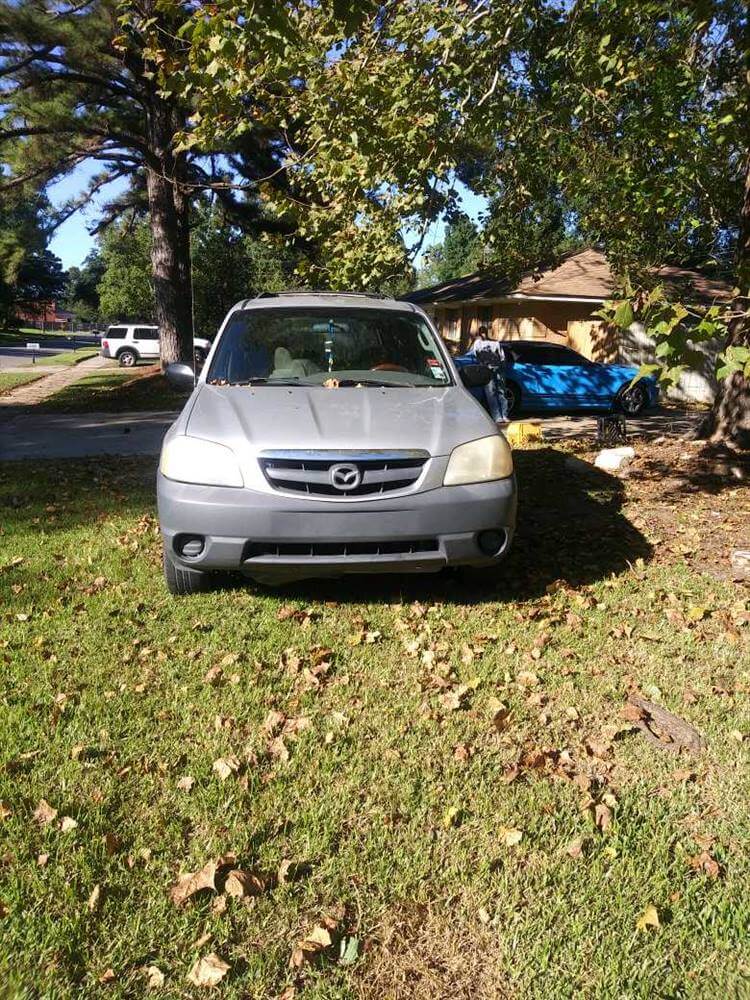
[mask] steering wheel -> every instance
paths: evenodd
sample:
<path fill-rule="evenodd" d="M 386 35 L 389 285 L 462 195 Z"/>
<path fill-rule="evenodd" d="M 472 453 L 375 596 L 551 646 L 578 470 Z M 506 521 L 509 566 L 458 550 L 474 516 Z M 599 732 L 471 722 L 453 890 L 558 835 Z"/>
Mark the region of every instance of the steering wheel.
<path fill-rule="evenodd" d="M 409 370 L 400 365 L 387 362 L 383 362 L 375 365 L 370 369 L 373 371 L 385 371 L 402 372 L 406 373 Z"/>

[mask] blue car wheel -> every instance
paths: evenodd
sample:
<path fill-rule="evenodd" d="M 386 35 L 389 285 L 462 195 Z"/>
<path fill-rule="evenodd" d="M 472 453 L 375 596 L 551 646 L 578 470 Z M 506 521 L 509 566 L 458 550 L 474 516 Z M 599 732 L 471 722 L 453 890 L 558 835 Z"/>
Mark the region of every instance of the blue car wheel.
<path fill-rule="evenodd" d="M 648 403 L 648 394 L 643 386 L 637 384 L 631 388 L 621 391 L 618 397 L 619 408 L 628 416 L 638 416 L 646 407 Z"/>

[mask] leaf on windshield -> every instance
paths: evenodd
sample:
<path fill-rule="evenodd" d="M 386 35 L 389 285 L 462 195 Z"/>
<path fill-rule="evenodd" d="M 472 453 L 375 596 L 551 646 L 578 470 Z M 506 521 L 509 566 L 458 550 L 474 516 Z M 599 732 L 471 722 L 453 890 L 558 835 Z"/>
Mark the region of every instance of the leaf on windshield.
<path fill-rule="evenodd" d="M 332 378 L 328 378 L 322 383 L 324 388 L 337 388 L 341 385 L 338 379 Z"/>

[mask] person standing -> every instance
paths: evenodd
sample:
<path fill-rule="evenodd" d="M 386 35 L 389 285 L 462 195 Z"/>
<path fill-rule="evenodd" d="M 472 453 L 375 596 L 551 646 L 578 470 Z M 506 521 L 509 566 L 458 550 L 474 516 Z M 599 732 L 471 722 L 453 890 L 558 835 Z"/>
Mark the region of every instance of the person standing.
<path fill-rule="evenodd" d="M 496 422 L 507 422 L 507 403 L 505 379 L 505 354 L 501 345 L 496 341 L 489 338 L 488 328 L 484 325 L 480 325 L 475 338 L 470 349 L 478 363 L 487 365 L 491 369 L 492 375 L 489 383 L 484 387 L 485 397 L 490 414 Z"/>

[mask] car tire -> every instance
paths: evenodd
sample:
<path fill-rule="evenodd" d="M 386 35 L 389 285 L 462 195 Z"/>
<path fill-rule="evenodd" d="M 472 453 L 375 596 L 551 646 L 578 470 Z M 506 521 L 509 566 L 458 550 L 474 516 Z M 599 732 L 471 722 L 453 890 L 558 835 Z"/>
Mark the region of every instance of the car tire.
<path fill-rule="evenodd" d="M 643 386 L 637 384 L 629 389 L 626 387 L 621 390 L 618 399 L 619 408 L 626 416 L 635 417 L 641 414 L 648 404 L 648 396 L 646 391 Z"/>
<path fill-rule="evenodd" d="M 201 592 L 207 589 L 209 581 L 208 575 L 204 572 L 176 565 L 172 560 L 164 547 L 163 552 L 163 569 L 165 582 L 169 593 L 175 596 L 182 596 Z"/>
<path fill-rule="evenodd" d="M 513 382 L 508 381 L 505 385 L 505 394 L 507 405 L 507 414 L 508 418 L 512 418 L 518 415 L 521 407 L 521 392 L 519 387 Z"/>
<path fill-rule="evenodd" d="M 128 368 L 136 365 L 138 358 L 138 356 L 134 350 L 127 348 L 120 351 L 117 356 L 118 361 L 120 366 Z"/>

